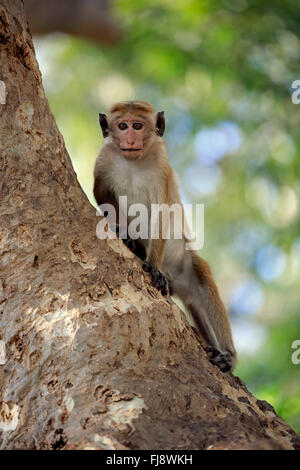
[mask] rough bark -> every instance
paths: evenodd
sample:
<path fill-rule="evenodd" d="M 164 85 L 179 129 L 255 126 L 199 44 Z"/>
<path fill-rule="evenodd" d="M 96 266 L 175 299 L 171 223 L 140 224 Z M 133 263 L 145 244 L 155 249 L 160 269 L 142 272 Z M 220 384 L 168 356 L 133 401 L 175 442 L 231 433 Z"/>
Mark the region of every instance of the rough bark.
<path fill-rule="evenodd" d="M 58 32 L 63 32 L 98 42 L 110 44 L 114 43 L 120 39 L 120 31 L 116 24 L 112 19 L 110 13 L 108 0 L 25 0 L 25 7 L 27 14 L 31 33 L 39 35 L 60 31 Z"/>
<path fill-rule="evenodd" d="M 224 374 L 209 363 L 198 337 L 170 298 L 164 298 L 150 285 L 148 276 L 142 272 L 140 263 L 119 240 L 101 241 L 96 238 L 95 231 L 98 218 L 79 185 L 71 163 L 45 97 L 29 31 L 26 24 L 22 2 L 15 0 L 0 1 L 0 79 L 6 84 L 6 105 L 0 105 L 0 207 L 1 215 L 0 238 L 0 402 L 0 449 L 170 449 L 297 448 L 299 439 L 289 426 L 278 417 L 270 405 L 253 397 L 241 381 L 231 374 Z"/>

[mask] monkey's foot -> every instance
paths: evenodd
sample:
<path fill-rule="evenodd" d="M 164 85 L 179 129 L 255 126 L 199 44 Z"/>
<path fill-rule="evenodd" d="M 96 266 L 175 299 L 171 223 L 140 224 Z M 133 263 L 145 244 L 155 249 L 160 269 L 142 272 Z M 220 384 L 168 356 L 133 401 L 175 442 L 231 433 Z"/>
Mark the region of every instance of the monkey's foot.
<path fill-rule="evenodd" d="M 232 364 L 232 357 L 230 353 L 228 352 L 221 352 L 213 347 L 209 345 L 208 344 L 205 348 L 206 353 L 207 351 L 208 357 L 209 359 L 212 364 L 217 366 L 225 373 L 232 370 L 233 369 Z"/>
<path fill-rule="evenodd" d="M 218 366 L 221 370 L 221 371 L 225 373 L 231 371 L 232 369 L 232 358 L 230 353 L 226 352 L 223 353 L 215 350 L 217 352 L 214 356 L 210 358 L 210 362 L 214 365 Z"/>
<path fill-rule="evenodd" d="M 152 285 L 161 291 L 162 295 L 164 295 L 164 296 L 168 294 L 168 282 L 164 275 L 153 265 L 149 262 L 145 261 L 142 266 L 143 270 L 150 273 L 152 277 Z"/>

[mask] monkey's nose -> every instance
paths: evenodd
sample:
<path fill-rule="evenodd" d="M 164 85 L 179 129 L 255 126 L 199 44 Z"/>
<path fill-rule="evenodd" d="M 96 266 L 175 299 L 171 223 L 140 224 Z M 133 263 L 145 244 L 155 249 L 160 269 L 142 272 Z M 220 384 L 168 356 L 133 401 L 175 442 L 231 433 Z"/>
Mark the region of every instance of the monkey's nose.
<path fill-rule="evenodd" d="M 133 147 L 135 143 L 135 142 L 134 138 L 132 138 L 128 137 L 127 140 L 127 142 L 128 146 Z"/>
<path fill-rule="evenodd" d="M 135 136 L 133 131 L 131 130 L 133 129 L 129 129 L 127 133 L 127 144 L 130 146 L 134 146 L 135 142 Z"/>

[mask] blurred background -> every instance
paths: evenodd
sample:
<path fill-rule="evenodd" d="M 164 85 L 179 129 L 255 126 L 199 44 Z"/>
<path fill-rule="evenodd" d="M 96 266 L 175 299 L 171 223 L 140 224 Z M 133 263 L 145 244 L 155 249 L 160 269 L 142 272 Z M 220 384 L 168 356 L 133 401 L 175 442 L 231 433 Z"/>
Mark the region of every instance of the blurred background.
<path fill-rule="evenodd" d="M 98 123 L 98 112 L 107 112 L 111 104 L 120 100 L 140 99 L 150 101 L 157 110 L 165 110 L 167 121 L 165 139 L 170 163 L 179 175 L 182 199 L 186 203 L 203 203 L 205 207 L 205 244 L 200 254 L 210 263 L 222 296 L 230 313 L 239 360 L 236 372 L 258 398 L 268 400 L 282 417 L 300 434 L 300 366 L 292 363 L 292 342 L 300 338 L 300 238 L 299 202 L 300 186 L 300 106 L 292 103 L 292 82 L 300 78 L 300 10 L 297 0 L 276 0 L 272 2 L 260 0 L 159 0 L 72 0 L 24 0 L 47 96 L 82 187 L 91 203 L 95 205 L 92 193 L 93 167 L 102 138 Z"/>

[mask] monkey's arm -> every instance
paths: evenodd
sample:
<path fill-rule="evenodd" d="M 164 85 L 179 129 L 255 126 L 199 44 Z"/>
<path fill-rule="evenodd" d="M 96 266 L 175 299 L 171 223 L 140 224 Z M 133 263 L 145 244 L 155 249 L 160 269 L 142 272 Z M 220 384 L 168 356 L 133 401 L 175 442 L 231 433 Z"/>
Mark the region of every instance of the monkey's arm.
<path fill-rule="evenodd" d="M 165 248 L 165 244 L 166 240 L 159 239 L 155 239 L 150 241 L 150 250 L 149 254 L 144 262 L 142 267 L 146 272 L 150 272 L 152 279 L 152 285 L 161 291 L 162 295 L 167 295 L 168 291 L 168 284 L 167 280 L 164 275 L 160 271 L 163 259 L 163 256 Z"/>
<path fill-rule="evenodd" d="M 163 295 L 167 295 L 168 291 L 168 284 L 167 280 L 161 271 L 163 263 L 166 246 L 166 239 L 163 238 L 163 229 L 166 229 L 168 227 L 163 226 L 163 217 L 161 212 L 159 212 L 157 219 L 155 222 L 156 226 L 156 232 L 158 232 L 158 238 L 152 238 L 152 232 L 151 234 L 150 245 L 148 254 L 146 259 L 143 265 L 143 269 L 151 274 L 152 278 L 152 285 L 156 287 Z M 169 201 L 168 186 L 169 188 L 169 180 L 166 178 L 164 182 L 162 195 L 160 203 L 167 204 Z"/>
<path fill-rule="evenodd" d="M 110 228 L 113 230 L 119 235 L 120 228 L 119 225 L 119 206 L 115 196 L 112 191 L 107 188 L 101 179 L 95 176 L 93 193 L 94 191 L 94 196 L 99 207 L 102 204 L 111 204 L 115 208 L 116 214 L 116 222 L 115 226 Z M 121 238 L 124 244 L 137 256 L 143 261 L 144 261 L 146 257 L 146 253 L 144 247 L 137 240 L 133 240 L 127 236 L 127 238 Z"/>
<path fill-rule="evenodd" d="M 159 238 L 157 239 L 151 239 L 150 242 L 150 246 L 149 253 L 146 260 L 150 263 L 157 267 L 159 269 L 163 268 L 162 267 L 166 244 L 166 239 L 162 239 L 162 232 L 161 223 L 159 223 Z"/>
<path fill-rule="evenodd" d="M 115 197 L 113 193 L 109 190 L 101 179 L 95 175 L 93 191 L 94 196 L 98 205 L 99 206 L 103 204 L 110 204 L 115 208 L 116 214 L 116 222 L 118 225 L 119 221 L 119 211 L 118 204 Z"/>

